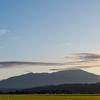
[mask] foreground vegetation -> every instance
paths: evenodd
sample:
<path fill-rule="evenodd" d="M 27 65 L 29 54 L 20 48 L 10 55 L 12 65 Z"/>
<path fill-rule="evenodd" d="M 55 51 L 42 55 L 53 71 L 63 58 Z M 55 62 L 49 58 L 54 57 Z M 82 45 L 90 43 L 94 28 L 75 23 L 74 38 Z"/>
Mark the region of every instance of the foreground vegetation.
<path fill-rule="evenodd" d="M 21 95 L 23 94 L 19 95 L 6 95 L 2 94 L 4 95 L 0 95 L 0 100 L 7 100 L 8 97 L 9 99 L 10 100 L 100 100 L 100 94 L 65 94 L 67 95 L 63 94 L 59 94 L 61 95 L 57 94 L 52 94 L 54 95 L 50 94 L 29 94 L 23 95 L 25 94 Z"/>

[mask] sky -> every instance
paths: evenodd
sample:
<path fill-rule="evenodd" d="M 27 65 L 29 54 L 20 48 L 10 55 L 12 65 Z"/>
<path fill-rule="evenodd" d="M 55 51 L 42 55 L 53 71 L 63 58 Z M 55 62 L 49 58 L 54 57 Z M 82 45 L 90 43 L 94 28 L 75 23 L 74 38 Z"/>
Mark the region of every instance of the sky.
<path fill-rule="evenodd" d="M 19 75 L 29 73 L 29 72 L 38 73 L 48 72 L 49 73 L 53 72 L 58 71 L 73 69 L 81 69 L 95 74 L 100 75 L 100 20 L 100 0 L 0 0 L 0 80 Z"/>

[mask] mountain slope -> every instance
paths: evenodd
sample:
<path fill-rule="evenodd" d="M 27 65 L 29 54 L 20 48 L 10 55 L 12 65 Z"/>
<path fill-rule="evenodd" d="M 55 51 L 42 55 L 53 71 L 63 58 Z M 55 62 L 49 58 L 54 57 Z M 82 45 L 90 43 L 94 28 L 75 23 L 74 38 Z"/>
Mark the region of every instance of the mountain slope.
<path fill-rule="evenodd" d="M 20 90 L 21 91 L 29 91 L 30 92 L 35 91 L 48 90 L 52 91 L 53 89 L 53 91 L 60 90 L 68 90 L 73 92 L 74 93 L 83 93 L 81 92 L 86 93 L 90 93 L 88 92 L 95 93 L 100 93 L 100 82 L 96 83 L 88 84 L 84 84 L 80 83 L 79 85 L 79 83 L 75 84 L 65 84 L 55 85 L 45 86 L 41 86 L 33 88 L 29 88 Z"/>
<path fill-rule="evenodd" d="M 90 73 L 87 72 L 82 70 L 70 70 L 66 71 L 61 71 L 48 74 L 50 73 L 35 73 L 37 74 L 32 73 L 26 74 L 19 76 L 12 77 L 5 80 L 0 81 L 0 88 L 29 88 L 39 86 L 49 85 L 53 84 L 56 85 L 70 83 L 95 83 L 100 81 L 100 76 Z"/>

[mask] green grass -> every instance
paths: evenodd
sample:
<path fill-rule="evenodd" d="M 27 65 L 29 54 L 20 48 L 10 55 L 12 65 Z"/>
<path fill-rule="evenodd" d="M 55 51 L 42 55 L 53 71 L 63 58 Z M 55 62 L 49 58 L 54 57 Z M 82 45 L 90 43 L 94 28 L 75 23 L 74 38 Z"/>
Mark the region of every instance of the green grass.
<path fill-rule="evenodd" d="M 61 95 L 56 94 L 58 95 L 55 94 L 53 95 L 46 94 L 48 95 L 41 95 L 43 94 L 39 95 L 38 94 L 36 95 L 28 94 L 26 95 L 0 95 L 0 100 L 7 100 L 7 97 L 9 97 L 9 100 L 100 100 L 100 94 L 89 94 L 91 95 L 87 94 L 81 94 L 83 95 L 79 94 L 65 95 L 61 94 L 63 95 L 59 94 Z"/>

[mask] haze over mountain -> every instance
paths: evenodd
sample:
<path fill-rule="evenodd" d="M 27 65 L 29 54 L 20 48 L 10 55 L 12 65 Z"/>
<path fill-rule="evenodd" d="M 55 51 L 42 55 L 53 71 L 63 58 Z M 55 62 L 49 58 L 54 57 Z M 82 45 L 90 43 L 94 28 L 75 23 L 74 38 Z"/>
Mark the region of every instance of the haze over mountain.
<path fill-rule="evenodd" d="M 100 76 L 90 73 L 87 72 L 82 70 L 69 70 L 65 71 L 61 71 L 52 73 L 30 73 L 18 76 L 12 77 L 9 78 L 4 80 L 0 81 L 0 88 L 22 88 L 20 89 L 25 88 L 30 88 L 38 86 L 51 85 L 51 84 L 56 85 L 62 84 L 73 83 L 95 83 L 100 81 Z"/>

